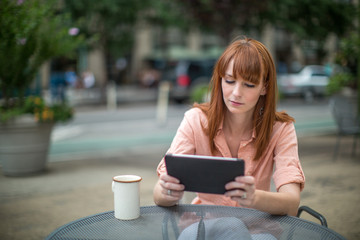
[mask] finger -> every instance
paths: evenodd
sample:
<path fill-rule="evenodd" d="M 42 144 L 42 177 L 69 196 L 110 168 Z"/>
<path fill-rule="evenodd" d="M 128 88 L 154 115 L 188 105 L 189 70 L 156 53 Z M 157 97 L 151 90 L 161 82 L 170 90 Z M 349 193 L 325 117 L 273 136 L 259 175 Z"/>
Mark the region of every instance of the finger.
<path fill-rule="evenodd" d="M 243 196 L 246 191 L 242 189 L 234 189 L 232 190 L 228 191 L 224 194 L 227 196 L 230 197 L 239 197 L 239 198 Z"/>
<path fill-rule="evenodd" d="M 251 205 L 248 204 L 250 200 L 248 198 L 244 198 L 236 196 L 235 197 L 231 197 L 231 200 L 236 201 L 242 206 L 244 207 L 249 206 Z"/>
<path fill-rule="evenodd" d="M 180 183 L 180 181 L 178 179 L 167 174 L 162 174 L 161 176 L 160 174 L 160 179 L 166 182 Z"/>
<path fill-rule="evenodd" d="M 171 201 L 179 201 L 183 196 L 184 192 L 182 191 L 170 191 L 170 194 L 166 189 L 165 193 L 163 190 L 162 193 L 166 199 L 170 200 Z"/>
<path fill-rule="evenodd" d="M 183 191 L 178 191 L 172 190 L 171 189 L 169 193 L 169 189 L 164 189 L 163 188 L 162 193 L 165 195 L 170 197 L 177 198 L 181 197 L 183 195 Z"/>
<path fill-rule="evenodd" d="M 231 181 L 233 182 L 230 182 L 225 185 L 225 189 L 227 190 L 240 189 L 244 189 L 249 186 L 247 184 L 235 181 Z"/>
<path fill-rule="evenodd" d="M 160 184 L 164 190 L 165 188 L 166 192 L 168 190 L 179 191 L 183 191 L 185 187 L 183 186 L 185 185 L 177 183 L 162 181 L 164 180 L 160 180 Z"/>
<path fill-rule="evenodd" d="M 255 178 L 252 176 L 239 176 L 235 178 L 236 183 L 237 182 L 240 182 L 246 184 L 255 184 Z"/>

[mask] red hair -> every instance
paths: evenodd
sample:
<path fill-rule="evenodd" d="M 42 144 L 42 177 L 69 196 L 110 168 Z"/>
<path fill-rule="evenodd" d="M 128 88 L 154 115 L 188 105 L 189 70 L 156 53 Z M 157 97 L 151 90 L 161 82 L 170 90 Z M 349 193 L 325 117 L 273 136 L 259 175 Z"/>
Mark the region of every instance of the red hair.
<path fill-rule="evenodd" d="M 208 121 L 208 126 L 203 126 L 206 133 L 209 137 L 209 142 L 213 155 L 216 148 L 213 140 L 222 121 L 226 111 L 226 107 L 223 98 L 221 83 L 221 79 L 225 76 L 225 73 L 231 60 L 234 60 L 233 75 L 236 80 L 240 76 L 250 82 L 257 84 L 263 81 L 266 91 L 266 95 L 260 97 L 255 107 L 253 118 L 253 127 L 256 132 L 255 144 L 256 152 L 254 160 L 260 159 L 269 143 L 275 121 L 286 122 L 291 122 L 295 120 L 284 112 L 276 112 L 276 105 L 278 92 L 277 87 L 275 66 L 271 55 L 264 45 L 258 41 L 249 38 L 237 39 L 231 43 L 220 57 L 216 63 L 210 85 L 211 93 L 211 99 L 209 103 L 199 104 L 194 104 L 194 107 L 198 107 L 206 114 Z"/>

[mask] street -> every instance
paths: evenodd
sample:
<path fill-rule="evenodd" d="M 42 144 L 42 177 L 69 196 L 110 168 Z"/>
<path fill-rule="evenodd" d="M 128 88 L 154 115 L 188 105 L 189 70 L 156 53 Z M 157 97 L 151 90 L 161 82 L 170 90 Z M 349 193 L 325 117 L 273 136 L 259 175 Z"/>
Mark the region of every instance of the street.
<path fill-rule="evenodd" d="M 52 144 L 49 156 L 49 161 L 78 160 L 92 158 L 97 158 L 118 156 L 124 153 L 129 154 L 136 153 L 140 151 L 165 152 L 169 146 L 183 117 L 184 112 L 189 109 L 190 105 L 169 104 L 166 123 L 161 123 L 156 119 L 157 105 L 153 102 L 147 103 L 128 104 L 120 106 L 115 110 L 108 110 L 104 107 L 88 107 L 77 110 L 73 121 L 63 125 L 58 125 L 53 132 L 52 139 Z M 326 99 L 308 105 L 300 100 L 290 99 L 284 100 L 277 106 L 279 111 L 285 110 L 297 120 L 295 124 L 298 136 L 316 135 L 328 133 L 333 133 L 335 130 L 335 125 Z"/>

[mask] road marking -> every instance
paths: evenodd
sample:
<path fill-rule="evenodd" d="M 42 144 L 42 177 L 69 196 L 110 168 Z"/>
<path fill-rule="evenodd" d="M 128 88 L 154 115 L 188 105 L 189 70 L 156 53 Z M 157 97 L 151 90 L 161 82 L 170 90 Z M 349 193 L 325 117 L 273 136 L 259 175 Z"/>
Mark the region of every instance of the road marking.
<path fill-rule="evenodd" d="M 304 122 L 296 123 L 295 121 L 295 127 L 297 130 L 301 130 L 306 129 L 306 130 L 315 129 L 328 128 L 330 127 L 335 129 L 336 127 L 336 123 L 332 120 L 326 119 L 328 120 L 319 121 L 313 122 L 315 121 L 309 122 Z"/>
<path fill-rule="evenodd" d="M 162 143 L 169 144 L 169 147 L 175 133 L 165 133 L 163 134 L 154 134 L 131 136 L 121 136 L 114 138 L 108 138 L 98 139 L 100 138 L 87 139 L 79 141 L 78 140 L 74 141 L 74 140 L 62 142 L 52 143 L 50 150 L 51 155 L 72 153 L 75 152 L 81 152 L 96 151 L 100 149 L 125 148 L 131 147 L 133 146 L 137 147 L 141 147 L 145 144 L 157 144 Z"/>
<path fill-rule="evenodd" d="M 84 128 L 81 126 L 72 126 L 68 127 L 59 127 L 54 129 L 51 136 L 51 141 L 54 142 L 63 140 L 71 138 L 79 135 L 84 132 Z"/>

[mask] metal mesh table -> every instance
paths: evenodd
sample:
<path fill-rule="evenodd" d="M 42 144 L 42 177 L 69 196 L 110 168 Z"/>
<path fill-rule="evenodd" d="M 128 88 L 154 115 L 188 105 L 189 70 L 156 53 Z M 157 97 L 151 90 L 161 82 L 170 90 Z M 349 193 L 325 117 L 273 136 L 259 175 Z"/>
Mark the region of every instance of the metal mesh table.
<path fill-rule="evenodd" d="M 138 219 L 125 221 L 116 219 L 113 211 L 106 212 L 90 216 L 74 221 L 59 228 L 49 235 L 46 239 L 147 239 L 258 239 L 331 239 L 345 239 L 345 238 L 328 228 L 313 222 L 295 217 L 285 216 L 276 216 L 256 210 L 243 208 L 207 205 L 178 205 L 180 206 L 169 207 L 149 206 L 141 207 L 141 215 Z"/>

